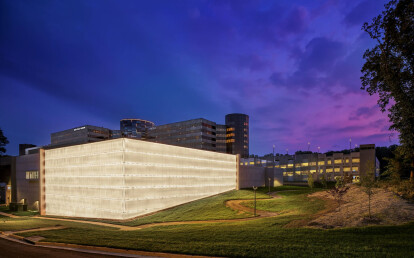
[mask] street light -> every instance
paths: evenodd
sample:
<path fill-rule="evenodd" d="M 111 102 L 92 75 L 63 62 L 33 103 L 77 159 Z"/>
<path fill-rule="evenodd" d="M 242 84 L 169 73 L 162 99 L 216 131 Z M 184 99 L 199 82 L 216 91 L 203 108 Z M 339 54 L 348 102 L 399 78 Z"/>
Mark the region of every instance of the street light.
<path fill-rule="evenodd" d="M 272 178 L 268 177 L 269 185 L 268 184 L 269 190 L 268 194 L 269 196 L 270 197 L 271 197 L 270 192 L 270 185 L 271 179 Z"/>
<path fill-rule="evenodd" d="M 254 194 L 254 217 L 256 217 L 256 191 L 258 187 L 253 186 Z"/>

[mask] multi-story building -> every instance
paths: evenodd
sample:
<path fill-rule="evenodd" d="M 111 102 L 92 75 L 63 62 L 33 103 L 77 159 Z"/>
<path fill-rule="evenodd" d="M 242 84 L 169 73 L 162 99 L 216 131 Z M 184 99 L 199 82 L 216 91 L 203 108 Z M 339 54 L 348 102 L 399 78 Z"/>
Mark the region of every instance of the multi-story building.
<path fill-rule="evenodd" d="M 226 153 L 226 125 L 216 124 L 216 151 L 219 152 Z"/>
<path fill-rule="evenodd" d="M 307 181 L 309 175 L 313 176 L 315 180 L 320 180 L 323 176 L 328 181 L 333 181 L 338 176 L 352 176 L 356 181 L 368 171 L 373 169 L 377 177 L 379 174 L 379 162 L 375 155 L 375 145 L 373 144 L 360 145 L 360 151 L 347 154 L 341 153 L 334 153 L 330 155 L 316 153 L 292 155 L 282 155 L 274 157 L 274 167 L 283 170 L 283 182 L 303 182 Z M 273 157 L 268 156 L 266 161 L 264 157 L 263 159 L 241 159 L 241 165 L 248 166 L 262 166 L 273 167 Z"/>
<path fill-rule="evenodd" d="M 124 137 L 145 140 L 173 145 L 220 152 L 232 154 L 239 154 L 243 157 L 248 157 L 249 153 L 249 116 L 242 114 L 230 114 L 226 116 L 226 125 L 219 124 L 202 118 L 156 126 L 153 122 L 140 119 L 124 119 L 120 120 L 120 130 L 111 130 L 106 128 L 87 125 L 58 132 L 51 134 L 51 144 L 45 148 L 52 148 L 118 138 Z"/>
<path fill-rule="evenodd" d="M 149 131 L 150 141 L 167 144 L 213 151 L 220 151 L 224 152 L 223 133 L 225 126 L 219 124 L 219 144 L 217 141 L 217 123 L 201 118 L 184 121 L 162 125 L 153 128 Z"/>
<path fill-rule="evenodd" d="M 94 142 L 111 139 L 113 134 L 111 130 L 106 128 L 88 125 L 82 126 L 54 133 L 51 134 L 51 145 L 47 146 L 52 148 L 59 147 Z"/>
<path fill-rule="evenodd" d="M 244 114 L 234 113 L 233 114 L 229 114 L 225 116 L 225 121 L 227 134 L 226 135 L 226 147 L 227 153 L 234 154 L 240 154 L 242 158 L 249 158 L 249 116 Z"/>
<path fill-rule="evenodd" d="M 139 119 L 123 119 L 121 120 L 120 121 L 120 129 L 122 136 L 123 137 L 139 139 L 148 139 L 148 131 L 156 125 L 153 122 L 145 120 Z"/>

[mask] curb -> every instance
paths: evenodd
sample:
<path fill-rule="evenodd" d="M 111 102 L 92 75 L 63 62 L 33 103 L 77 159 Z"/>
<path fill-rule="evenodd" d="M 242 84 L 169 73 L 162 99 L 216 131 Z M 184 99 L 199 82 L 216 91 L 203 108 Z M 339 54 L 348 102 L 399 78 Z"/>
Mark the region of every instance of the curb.
<path fill-rule="evenodd" d="M 80 249 L 100 252 L 107 253 L 131 255 L 135 255 L 150 256 L 157 257 L 176 258 L 181 257 L 202 258 L 208 257 L 206 256 L 189 255 L 183 254 L 177 254 L 157 252 L 151 252 L 134 250 L 126 249 L 122 249 L 106 247 L 92 246 L 72 244 L 61 243 L 55 242 L 36 242 L 35 244 L 36 246 L 53 247 L 59 247 L 75 249 Z"/>
<path fill-rule="evenodd" d="M 15 235 L 11 232 L 5 231 L 7 232 L 0 231 L 0 234 L 6 236 L 6 238 L 12 238 L 8 240 L 16 241 L 17 240 L 25 243 L 30 245 L 47 248 L 53 248 L 65 250 L 70 250 L 85 253 L 91 253 L 98 254 L 111 255 L 123 257 L 132 257 L 143 256 L 154 257 L 177 258 L 187 257 L 190 258 L 213 258 L 215 257 L 181 254 L 165 253 L 159 252 L 137 251 L 139 250 L 122 249 L 106 247 L 93 246 L 72 244 L 53 242 L 43 242 L 33 241 L 30 239 Z"/>

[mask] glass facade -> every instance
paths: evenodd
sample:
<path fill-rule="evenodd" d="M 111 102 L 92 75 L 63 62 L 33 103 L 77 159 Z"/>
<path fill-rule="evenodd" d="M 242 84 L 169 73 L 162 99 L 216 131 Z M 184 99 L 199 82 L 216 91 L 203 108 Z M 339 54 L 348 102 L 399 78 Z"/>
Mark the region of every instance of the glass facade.
<path fill-rule="evenodd" d="M 200 118 L 201 119 L 196 119 L 185 121 L 158 126 L 153 128 L 149 132 L 150 140 L 155 142 L 180 146 L 213 151 L 225 152 L 224 146 L 225 146 L 225 125 L 218 125 L 214 122 Z"/>
<path fill-rule="evenodd" d="M 240 154 L 241 158 L 248 158 L 249 154 L 249 116 L 244 114 L 233 113 L 235 114 L 229 114 L 225 116 L 226 132 L 227 132 L 226 137 L 226 149 L 227 153 L 234 154 Z"/>
<path fill-rule="evenodd" d="M 149 130 L 155 126 L 153 122 L 145 120 L 139 119 L 122 119 L 120 122 L 120 129 L 122 137 L 140 139 L 148 139 L 150 138 L 148 134 Z"/>

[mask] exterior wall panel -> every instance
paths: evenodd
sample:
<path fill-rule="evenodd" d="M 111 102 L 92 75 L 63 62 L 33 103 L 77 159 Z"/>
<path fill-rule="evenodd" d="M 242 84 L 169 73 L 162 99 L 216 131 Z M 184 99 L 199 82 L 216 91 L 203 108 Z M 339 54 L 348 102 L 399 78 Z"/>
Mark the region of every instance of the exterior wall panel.
<path fill-rule="evenodd" d="M 16 202 L 24 202 L 28 205 L 28 209 L 35 210 L 39 210 L 40 190 L 40 183 L 39 178 L 28 179 L 26 173 L 30 171 L 37 171 L 38 175 L 40 170 L 40 155 L 39 153 L 33 154 L 21 156 L 16 157 L 16 193 L 17 197 Z"/>
<path fill-rule="evenodd" d="M 70 216 L 115 219 L 126 219 L 171 207 L 187 202 L 235 189 L 237 164 L 235 155 L 231 155 L 129 139 L 117 139 L 108 141 L 67 147 L 45 151 L 45 189 L 46 215 Z"/>

